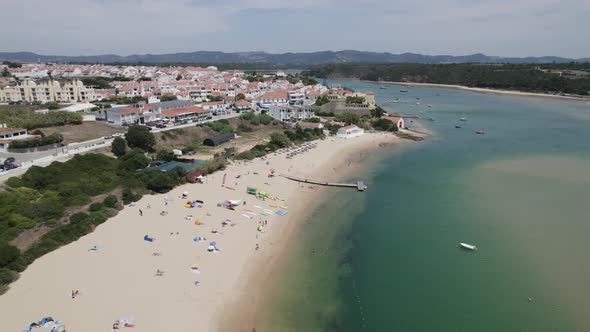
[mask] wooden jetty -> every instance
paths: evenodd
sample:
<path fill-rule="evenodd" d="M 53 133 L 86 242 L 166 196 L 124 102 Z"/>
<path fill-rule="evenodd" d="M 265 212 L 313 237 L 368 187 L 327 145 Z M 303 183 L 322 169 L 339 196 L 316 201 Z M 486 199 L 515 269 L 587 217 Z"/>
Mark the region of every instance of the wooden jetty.
<path fill-rule="evenodd" d="M 359 191 L 363 191 L 368 188 L 367 187 L 364 183 L 363 181 L 357 181 L 357 183 L 337 183 L 318 181 L 306 179 L 299 178 L 281 174 L 282 177 L 295 181 L 299 182 L 312 184 L 325 186 L 340 187 L 355 188 Z"/>

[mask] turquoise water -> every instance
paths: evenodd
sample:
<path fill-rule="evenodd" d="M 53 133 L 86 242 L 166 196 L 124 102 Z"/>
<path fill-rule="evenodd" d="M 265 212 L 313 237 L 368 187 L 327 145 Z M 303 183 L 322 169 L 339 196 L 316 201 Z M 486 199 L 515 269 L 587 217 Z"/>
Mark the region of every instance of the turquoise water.
<path fill-rule="evenodd" d="M 363 194 L 335 190 L 297 236 L 301 239 L 277 274 L 273 295 L 267 301 L 274 314 L 261 323 L 264 331 L 590 331 L 590 240 L 590 105 L 582 102 L 481 94 L 458 90 L 427 88 L 410 88 L 408 93 L 401 93 L 397 85 L 381 91 L 376 84 L 348 81 L 339 81 L 354 90 L 374 90 L 379 104 L 408 116 L 416 116 L 435 133 L 424 142 L 379 150 L 371 156 L 373 160 L 360 176 L 369 179 L 369 190 Z M 459 250 L 457 242 L 473 243 L 480 249 L 475 253 Z M 409 103 L 393 103 L 396 97 Z M 486 135 L 475 135 L 476 130 L 484 130 Z"/>

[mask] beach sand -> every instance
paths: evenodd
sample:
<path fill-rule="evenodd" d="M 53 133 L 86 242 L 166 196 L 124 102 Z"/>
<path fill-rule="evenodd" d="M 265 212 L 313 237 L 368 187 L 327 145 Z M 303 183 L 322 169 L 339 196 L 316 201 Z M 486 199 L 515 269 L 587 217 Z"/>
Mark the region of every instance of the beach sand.
<path fill-rule="evenodd" d="M 126 207 L 115 217 L 102 224 L 92 233 L 35 261 L 0 299 L 0 312 L 4 312 L 3 331 L 18 331 L 47 315 L 63 322 L 68 331 L 109 331 L 116 319 L 129 318 L 135 326 L 132 331 L 253 331 L 249 325 L 266 278 L 286 247 L 288 236 L 321 200 L 322 191 L 331 189 L 297 183 L 279 176 L 267 177 L 271 168 L 278 173 L 329 181 L 340 178 L 347 173 L 352 155 L 378 147 L 382 143 L 396 143 L 400 140 L 391 134 L 367 134 L 352 140 L 331 138 L 316 142 L 318 147 L 288 160 L 284 154 L 268 155 L 268 162 L 260 159 L 249 162 L 240 162 L 207 177 L 205 183 L 183 185 L 166 194 L 145 196 L 133 207 Z M 260 201 L 245 192 L 249 185 L 284 199 Z M 186 208 L 180 196 L 186 190 L 189 200 L 204 200 L 204 207 Z M 246 201 L 234 210 L 218 207 L 217 203 L 230 199 Z M 266 209 L 275 211 L 284 205 L 289 213 L 285 216 L 259 214 Z M 212 253 L 206 250 L 212 240 L 221 251 Z M 257 231 L 259 223 L 266 221 L 263 232 Z M 205 237 L 206 241 L 194 242 L 195 236 Z M 144 234 L 154 238 L 153 242 L 144 241 Z M 72 299 L 71 290 L 79 290 L 79 295 Z M 234 225 L 222 227 L 221 223 L 226 220 Z M 197 264 L 200 275 L 190 268 Z M 195 219 L 201 220 L 202 225 L 195 225 Z M 159 214 L 164 210 L 168 212 L 164 217 Z M 158 270 L 163 272 L 161 276 L 155 276 Z M 97 245 L 98 251 L 88 250 Z"/>
<path fill-rule="evenodd" d="M 485 88 L 476 88 L 458 85 L 443 84 L 425 83 L 399 82 L 381 81 L 377 82 L 367 81 L 367 82 L 383 84 L 393 84 L 407 86 L 421 86 L 425 87 L 446 88 L 465 90 L 474 92 L 500 94 L 518 96 L 536 97 L 555 98 L 573 100 L 586 101 L 590 101 L 590 97 L 579 96 L 571 95 L 558 95 L 542 93 L 527 92 L 510 90 L 491 89 Z"/>

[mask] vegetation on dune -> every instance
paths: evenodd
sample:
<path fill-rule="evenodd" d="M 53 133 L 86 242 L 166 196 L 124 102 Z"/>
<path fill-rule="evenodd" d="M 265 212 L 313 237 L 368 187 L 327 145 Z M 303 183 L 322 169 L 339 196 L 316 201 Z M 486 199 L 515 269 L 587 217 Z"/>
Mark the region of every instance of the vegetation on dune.
<path fill-rule="evenodd" d="M 289 129 L 281 132 L 275 132 L 271 134 L 269 144 L 259 144 L 248 150 L 240 153 L 235 156 L 236 159 L 241 160 L 251 160 L 255 158 L 265 156 L 267 153 L 275 151 L 281 148 L 285 148 L 294 144 L 299 144 L 306 141 L 311 141 L 324 138 L 323 130 L 317 128 L 313 129 L 303 129 L 298 127 L 294 130 Z"/>
<path fill-rule="evenodd" d="M 37 128 L 60 126 L 71 124 L 82 124 L 82 115 L 78 113 L 74 113 L 63 111 L 52 111 L 45 114 L 37 113 L 30 109 L 25 109 L 10 105 L 0 112 L 0 123 L 4 123 L 11 127 L 20 128 L 24 128 L 29 130 Z M 47 104 L 33 107 L 36 109 L 40 109 L 52 106 Z"/>
<path fill-rule="evenodd" d="M 151 191 L 160 193 L 168 191 L 185 181 L 186 172 L 181 166 L 167 172 L 151 170 L 137 171 L 148 166 L 149 160 L 142 149 L 133 149 L 116 159 L 100 154 L 77 155 L 65 162 L 55 162 L 46 167 L 32 166 L 21 178 L 13 177 L 7 181 L 7 190 L 0 193 L 0 288 L 16 279 L 19 272 L 23 270 L 38 257 L 73 241 L 90 232 L 97 226 L 116 214 L 116 210 L 119 206 L 117 197 L 111 194 L 99 202 L 94 197 L 111 192 L 118 187 L 122 187 L 123 191 L 122 199 L 124 204 L 140 199 L 143 193 Z M 13 246 L 8 244 L 24 231 L 38 226 L 51 227 L 50 231 L 45 234 L 29 248 L 22 252 Z M 64 221 L 68 209 L 89 204 L 88 212 L 76 213 Z M 212 171 L 217 167 L 210 166 Z"/>
<path fill-rule="evenodd" d="M 471 87 L 501 89 L 537 92 L 564 93 L 571 94 L 588 95 L 590 88 L 590 75 L 569 77 L 558 72 L 566 70 L 590 72 L 590 63 L 572 63 L 568 64 L 335 64 L 315 67 L 306 74 L 320 78 L 336 77 L 357 78 L 363 80 L 427 83 L 461 85 Z"/>
<path fill-rule="evenodd" d="M 25 140 L 19 140 L 11 142 L 9 148 L 10 149 L 34 148 L 48 145 L 59 144 L 64 140 L 63 136 L 59 133 L 55 133 L 45 136 L 37 137 Z"/>

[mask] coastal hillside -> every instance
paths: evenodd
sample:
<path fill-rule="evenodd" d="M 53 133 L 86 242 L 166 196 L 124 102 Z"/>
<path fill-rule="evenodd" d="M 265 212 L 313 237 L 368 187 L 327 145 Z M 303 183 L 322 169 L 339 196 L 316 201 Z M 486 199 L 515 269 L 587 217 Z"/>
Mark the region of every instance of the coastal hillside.
<path fill-rule="evenodd" d="M 414 64 L 335 64 L 313 67 L 307 74 L 314 77 L 323 78 L 350 78 L 371 81 L 382 81 L 460 85 L 471 87 L 513 90 L 560 94 L 588 95 L 590 90 L 590 63 L 546 64 L 448 64 Z"/>
<path fill-rule="evenodd" d="M 276 54 L 264 52 L 237 52 L 231 53 L 211 51 L 202 51 L 164 54 L 136 54 L 125 56 L 111 54 L 80 56 L 42 55 L 30 52 L 0 52 L 0 61 L 36 62 L 79 63 L 133 63 L 170 64 L 174 63 L 195 64 L 252 64 L 281 65 L 310 65 L 346 63 L 414 63 L 433 64 L 456 63 L 548 63 L 589 62 L 590 58 L 576 59 L 552 56 L 530 57 L 511 57 L 489 56 L 481 53 L 457 56 L 447 55 L 428 55 L 412 53 L 395 54 L 387 52 L 372 52 L 352 50 L 341 50 L 343 51 L 293 52 Z"/>

